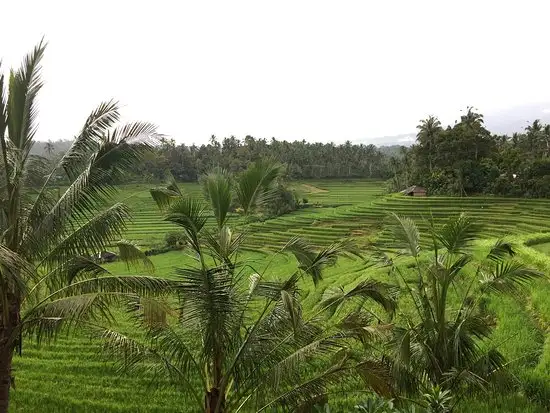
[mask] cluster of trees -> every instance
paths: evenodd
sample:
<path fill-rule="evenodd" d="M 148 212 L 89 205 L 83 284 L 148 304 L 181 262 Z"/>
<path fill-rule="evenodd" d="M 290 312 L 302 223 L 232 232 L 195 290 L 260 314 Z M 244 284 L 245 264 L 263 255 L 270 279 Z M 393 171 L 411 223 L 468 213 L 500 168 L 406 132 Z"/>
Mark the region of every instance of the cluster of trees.
<path fill-rule="evenodd" d="M 40 62 L 46 46 L 41 43 L 28 55 L 19 71 L 11 71 L 8 86 L 0 75 L 0 295 L 0 413 L 8 412 L 10 388 L 13 384 L 12 360 L 25 338 L 55 337 L 59 332 L 77 327 L 98 331 L 100 318 L 112 319 L 111 309 L 123 306 L 133 313 L 142 333 L 133 338 L 107 328 L 99 331 L 106 345 L 126 368 L 161 373 L 186 393 L 196 410 L 208 413 L 304 409 L 326 401 L 334 384 L 344 384 L 338 389 L 366 389 L 405 404 L 410 398 L 427 412 L 449 412 L 464 396 L 510 380 L 503 355 L 486 343 L 494 325 L 483 303 L 488 294 L 516 294 L 521 287 L 541 274 L 512 259 L 513 247 L 497 241 L 481 264 L 475 267 L 469 247 L 477 232 L 473 222 L 461 215 L 432 233 L 434 250 L 421 258 L 418 228 L 408 219 L 394 216 L 395 243 L 415 261 L 402 266 L 390 257 L 377 256 L 400 281 L 386 283 L 366 278 L 349 288 L 327 294 L 310 314 L 302 306 L 299 285 L 308 280 L 317 286 L 326 267 L 333 265 L 341 255 L 363 256 L 351 243 L 342 241 L 320 250 L 300 238 L 292 238 L 281 252 L 295 256 L 295 270 L 276 278 L 270 266 L 260 272 L 242 256 L 243 234 L 236 234 L 227 224 L 232 208 L 247 216 L 272 201 L 282 169 L 275 164 L 258 163 L 235 180 L 228 172 L 217 167 L 203 178 L 204 198 L 185 195 L 172 179 L 167 186 L 154 189 L 150 192 L 166 219 L 181 228 L 184 242 L 196 258 L 194 265 L 182 267 L 169 279 L 146 275 L 114 275 L 90 257 L 110 245 L 118 245 L 120 258 L 150 271 L 152 264 L 142 251 L 129 241 L 118 241 L 129 217 L 126 205 L 113 202 L 116 185 L 153 150 L 149 143 L 156 130 L 149 123 L 118 124 L 118 107 L 113 101 L 102 104 L 91 113 L 69 148 L 53 166 L 30 154 L 37 125 L 35 99 L 41 87 Z M 392 321 L 398 307 L 398 291 L 409 295 L 416 314 Z M 464 292 L 458 308 L 452 307 L 450 289 Z M 62 192 L 50 184 L 60 174 L 69 182 Z M 214 229 L 206 224 L 214 219 Z"/>
<path fill-rule="evenodd" d="M 450 194 L 454 195 L 489 194 L 510 196 L 543 197 L 550 197 L 550 125 L 544 125 L 538 120 L 527 126 L 523 133 L 516 133 L 511 136 L 491 134 L 484 126 L 483 116 L 470 107 L 455 125 L 443 128 L 437 117 L 431 116 L 421 122 L 418 126 L 417 142 L 410 149 L 402 148 L 401 156 L 393 159 L 391 163 L 394 175 L 392 179 L 392 188 L 397 190 L 413 184 L 425 186 L 432 194 Z"/>
<path fill-rule="evenodd" d="M 126 180 L 138 180 L 142 182 L 162 182 L 168 173 L 172 175 L 179 181 L 196 181 L 203 174 L 216 167 L 235 173 L 245 170 L 250 163 L 259 159 L 273 158 L 287 165 L 287 177 L 292 179 L 335 178 L 389 178 L 391 174 L 388 156 L 373 145 L 353 144 L 349 141 L 341 145 L 317 143 L 309 143 L 305 141 L 290 142 L 273 139 L 269 141 L 248 136 L 241 140 L 234 137 L 224 138 L 221 142 L 212 136 L 208 144 L 197 145 L 176 144 L 173 139 L 158 135 L 159 144 L 145 156 L 138 172 L 127 175 Z M 67 148 L 67 141 L 49 141 L 34 148 L 35 153 L 48 158 L 59 158 Z"/>
<path fill-rule="evenodd" d="M 169 139 L 161 139 L 161 145 L 146 159 L 142 173 L 157 181 L 169 170 L 178 181 L 195 181 L 199 176 L 215 167 L 220 167 L 232 172 L 239 172 L 245 169 L 249 163 L 259 159 L 273 158 L 287 165 L 288 176 L 293 179 L 325 178 L 346 177 L 388 178 L 390 174 L 387 157 L 373 145 L 355 145 L 348 141 L 342 145 L 317 143 L 279 141 L 273 138 L 269 141 L 247 136 L 242 141 L 234 137 L 224 138 L 220 143 L 213 135 L 208 144 L 198 146 L 176 145 L 174 141 Z"/>

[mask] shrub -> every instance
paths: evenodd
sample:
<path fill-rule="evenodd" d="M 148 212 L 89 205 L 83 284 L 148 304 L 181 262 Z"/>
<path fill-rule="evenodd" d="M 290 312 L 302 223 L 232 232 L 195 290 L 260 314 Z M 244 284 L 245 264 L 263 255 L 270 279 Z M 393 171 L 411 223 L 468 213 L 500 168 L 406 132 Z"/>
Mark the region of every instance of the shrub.
<path fill-rule="evenodd" d="M 186 243 L 185 239 L 185 235 L 181 232 L 173 231 L 174 232 L 170 232 L 165 235 L 165 242 L 166 246 L 174 248 L 177 247 L 183 247 Z"/>

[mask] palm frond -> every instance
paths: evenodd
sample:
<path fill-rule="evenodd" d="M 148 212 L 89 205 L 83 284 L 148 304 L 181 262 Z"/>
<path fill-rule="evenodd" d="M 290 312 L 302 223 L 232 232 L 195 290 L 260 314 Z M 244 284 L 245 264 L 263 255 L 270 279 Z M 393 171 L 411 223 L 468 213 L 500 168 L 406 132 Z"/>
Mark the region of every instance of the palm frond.
<path fill-rule="evenodd" d="M 30 281 L 36 281 L 38 277 L 33 264 L 28 262 L 26 259 L 0 243 L 0 309 L 2 312 L 3 322 L 7 324 L 7 319 L 9 312 L 8 294 L 15 294 L 18 298 L 23 296 L 28 292 Z"/>
<path fill-rule="evenodd" d="M 62 157 L 56 170 L 62 168 L 70 179 L 73 180 L 82 172 L 83 165 L 88 165 L 92 154 L 98 149 L 101 138 L 107 134 L 109 130 L 120 119 L 118 102 L 111 100 L 112 101 L 103 102 L 89 115 L 80 133 L 74 139 L 70 147 Z"/>
<path fill-rule="evenodd" d="M 190 243 L 196 252 L 200 254 L 200 249 L 199 234 L 206 223 L 207 219 L 205 208 L 202 202 L 188 196 L 183 196 L 171 203 L 167 210 L 167 213 L 164 220 L 171 222 L 183 228 L 187 236 Z"/>
<path fill-rule="evenodd" d="M 106 136 L 100 140 L 100 144 L 98 150 L 93 154 L 91 164 L 94 169 L 108 171 L 107 176 L 109 180 L 109 184 L 117 184 L 131 168 L 138 164 L 144 154 L 152 149 L 156 142 L 154 136 L 156 126 L 150 123 L 141 122 L 127 124 L 108 132 Z"/>
<path fill-rule="evenodd" d="M 323 249 L 319 250 L 314 246 L 302 238 L 298 237 L 293 237 L 281 250 L 291 252 L 298 261 L 300 270 L 311 277 L 316 286 L 322 279 L 322 271 L 327 267 L 335 265 L 339 256 L 346 255 L 353 255 L 360 256 L 355 246 L 351 241 L 345 240 L 336 242 Z"/>
<path fill-rule="evenodd" d="M 113 243 L 115 239 L 120 238 L 123 231 L 126 227 L 126 224 L 130 217 L 128 206 L 118 203 L 98 214 L 88 221 L 80 222 L 78 228 L 70 228 L 70 231 L 66 231 L 67 236 L 57 241 L 55 247 L 50 249 L 45 257 L 41 257 L 43 264 L 56 265 L 75 256 L 89 256 L 100 252 L 106 249 L 108 245 Z M 51 241 L 57 230 L 52 227 L 58 223 L 53 215 L 49 215 L 50 219 L 49 226 L 46 221 L 38 234 L 32 234 L 35 236 L 43 236 L 39 239 L 35 239 L 36 245 Z M 48 232 L 55 233 L 51 235 L 41 235 Z"/>
<path fill-rule="evenodd" d="M 0 178 L 2 181 L 0 184 L 0 194 L 10 191 L 7 187 L 11 173 L 11 169 L 8 160 L 8 155 L 6 137 L 5 131 L 6 131 L 8 125 L 7 114 L 7 105 L 5 87 L 5 77 L 2 71 L 2 66 L 0 60 L 0 152 L 3 168 L 0 168 Z M 8 196 L 0 196 L 0 200 L 2 198 L 8 199 Z M 1 225 L 0 228 L 4 228 Z M 1 207 L 0 211 L 2 211 Z"/>
<path fill-rule="evenodd" d="M 171 201 L 183 196 L 183 194 L 177 184 L 173 176 L 169 173 L 165 186 L 150 189 L 150 194 L 160 210 L 163 211 L 170 205 Z"/>
<path fill-rule="evenodd" d="M 394 213 L 390 214 L 393 219 L 393 224 L 391 227 L 396 245 L 399 248 L 403 249 L 404 252 L 409 254 L 413 257 L 417 257 L 420 251 L 420 233 L 415 223 L 412 219 L 405 217 L 401 217 Z"/>
<path fill-rule="evenodd" d="M 360 282 L 353 288 L 347 292 L 342 291 L 332 294 L 321 303 L 321 307 L 326 309 L 334 313 L 339 306 L 352 299 L 359 300 L 362 305 L 368 300 L 373 301 L 378 304 L 392 317 L 397 307 L 397 300 L 399 288 L 392 285 L 369 279 Z"/>
<path fill-rule="evenodd" d="M 278 394 L 278 395 L 270 400 L 255 411 L 262 412 L 274 406 L 279 406 L 285 408 L 290 408 L 302 405 L 310 405 L 318 398 L 326 394 L 328 386 L 338 382 L 344 377 L 349 374 L 350 369 L 340 365 L 336 365 L 315 376 L 304 381 L 295 383 L 291 388 Z"/>
<path fill-rule="evenodd" d="M 492 247 L 486 258 L 491 261 L 495 262 L 499 262 L 507 257 L 513 257 L 516 253 L 512 244 L 501 239 L 498 239 Z"/>
<path fill-rule="evenodd" d="M 522 263 L 514 260 L 503 262 L 497 262 L 492 271 L 488 273 L 482 273 L 481 287 L 484 292 L 488 292 L 513 295 L 519 293 L 527 284 L 533 280 L 543 278 L 544 274 L 528 267 Z"/>
<path fill-rule="evenodd" d="M 136 243 L 128 240 L 121 240 L 116 243 L 119 253 L 119 259 L 127 264 L 129 269 L 131 264 L 132 265 L 140 264 L 150 273 L 154 272 L 154 266 L 151 260 L 146 256 L 144 252 L 140 250 Z"/>
<path fill-rule="evenodd" d="M 47 44 L 42 40 L 24 59 L 20 69 L 14 73 L 13 69 L 10 74 L 9 87 L 9 92 L 7 104 L 8 122 L 8 136 L 14 147 L 18 149 L 23 157 L 26 157 L 32 146 L 37 126 L 36 122 L 37 110 L 35 103 L 36 97 L 43 84 L 40 74 L 41 68 L 40 64 Z"/>
<path fill-rule="evenodd" d="M 207 387 L 198 364 L 188 345 L 177 332 L 172 329 L 164 327 L 158 327 L 150 330 L 148 336 L 152 341 L 148 343 L 144 343 L 133 338 L 115 331 L 107 329 L 100 331 L 103 342 L 103 347 L 105 352 L 115 357 L 119 361 L 120 370 L 127 372 L 147 368 L 157 373 L 161 370 L 165 371 L 172 380 L 178 387 L 182 388 L 185 394 L 189 394 L 197 403 L 196 407 L 203 408 L 203 402 L 201 390 Z M 195 382 L 190 381 L 191 376 L 199 378 L 202 382 L 202 386 L 196 386 Z"/>
<path fill-rule="evenodd" d="M 219 228 L 220 229 L 225 225 L 232 201 L 232 186 L 231 179 L 227 171 L 219 169 L 206 175 L 203 181 L 204 190 L 210 203 Z"/>
<path fill-rule="evenodd" d="M 366 386 L 371 389 L 377 394 L 388 397 L 394 393 L 393 383 L 394 379 L 392 375 L 391 367 L 383 361 L 375 360 L 363 360 L 355 366 L 355 370 L 359 375 Z"/>
<path fill-rule="evenodd" d="M 97 277 L 102 275 L 111 274 L 107 270 L 94 260 L 89 257 L 83 256 L 77 256 L 67 262 L 61 267 L 63 274 L 66 274 L 66 282 L 62 285 L 69 285 L 79 279 L 84 278 Z"/>
<path fill-rule="evenodd" d="M 238 252 L 241 247 L 244 240 L 244 234 L 238 234 L 236 237 L 228 226 L 224 226 L 216 233 L 212 233 L 209 231 L 204 231 L 203 238 L 206 245 L 209 249 L 212 257 L 228 264 L 230 264 L 231 257 Z"/>
<path fill-rule="evenodd" d="M 445 247 L 450 254 L 461 253 L 469 246 L 479 232 L 480 227 L 470 217 L 463 213 L 462 213 L 457 217 L 450 218 L 448 222 L 443 227 L 439 229 L 436 235 L 437 240 Z"/>
<path fill-rule="evenodd" d="M 67 330 L 79 326 L 83 326 L 93 321 L 102 320 L 106 320 L 113 321 L 113 316 L 111 310 L 112 306 L 123 297 L 120 296 L 92 292 L 83 294 L 73 295 L 58 298 L 44 302 L 37 306 L 33 307 L 23 315 L 21 322 L 21 326 L 25 335 L 34 336 L 39 342 L 45 339 L 52 339 L 56 337 L 60 331 Z"/>
<path fill-rule="evenodd" d="M 274 185 L 276 181 L 280 176 L 283 170 L 282 166 L 273 160 L 268 159 L 255 162 L 244 172 L 238 178 L 236 184 L 236 195 L 239 203 L 243 209 L 245 214 L 249 214 L 256 208 L 264 205 L 271 200 L 274 194 Z"/>

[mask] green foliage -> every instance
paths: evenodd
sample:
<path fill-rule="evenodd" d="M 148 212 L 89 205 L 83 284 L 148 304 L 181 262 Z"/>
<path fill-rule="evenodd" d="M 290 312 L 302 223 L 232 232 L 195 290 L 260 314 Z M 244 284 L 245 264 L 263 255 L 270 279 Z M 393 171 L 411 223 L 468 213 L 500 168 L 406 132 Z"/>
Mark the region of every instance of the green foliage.
<path fill-rule="evenodd" d="M 388 178 L 391 173 L 388 163 L 388 157 L 382 150 L 372 145 L 354 144 L 347 142 L 341 145 L 314 143 L 299 141 L 290 142 L 273 139 L 269 141 L 247 136 L 242 141 L 232 136 L 219 141 L 213 136 L 209 143 L 200 146 L 180 144 L 176 145 L 175 141 L 163 138 L 159 147 L 145 158 L 138 175 L 134 175 L 133 179 L 142 183 L 144 175 L 157 182 L 163 180 L 167 171 L 179 181 L 195 182 L 204 174 L 218 167 L 235 175 L 243 172 L 252 164 L 258 160 L 275 159 L 288 166 L 285 177 L 287 179 L 360 178 Z M 57 146 L 62 147 L 61 143 Z"/>
<path fill-rule="evenodd" d="M 403 321 L 394 328 L 391 345 L 394 375 L 401 390 L 415 393 L 425 385 L 441 390 L 434 394 L 430 405 L 442 403 L 447 397 L 445 392 L 450 389 L 457 395 L 464 391 L 486 390 L 491 384 L 504 385 L 509 379 L 506 374 L 504 357 L 495 346 L 490 344 L 490 336 L 494 329 L 494 320 L 483 305 L 486 294 L 501 294 L 516 295 L 532 280 L 542 277 L 541 273 L 513 259 L 515 252 L 510 244 L 499 240 L 491 247 L 483 260 L 474 266 L 470 248 L 480 229 L 470 218 L 463 214 L 451 219 L 439 229 L 430 223 L 433 252 L 421 257 L 420 235 L 414 221 L 394 215 L 394 236 L 398 244 L 407 247 L 402 251 L 414 259 L 412 274 L 415 283 L 413 288 L 403 268 L 389 260 L 391 271 L 401 282 L 401 287 L 413 304 L 414 314 L 402 314 Z M 452 301 L 451 290 L 458 294 L 458 302 Z"/>
<path fill-rule="evenodd" d="M 538 119 L 525 128 L 525 133 L 508 136 L 493 135 L 485 128 L 482 115 L 469 106 L 459 122 L 444 129 L 438 119 L 432 116 L 422 121 L 418 127 L 417 142 L 412 148 L 406 150 L 399 161 L 396 157 L 390 161 L 394 175 L 391 181 L 391 190 L 398 191 L 412 184 L 421 185 L 427 188 L 430 194 L 467 195 L 484 193 L 521 197 L 550 197 L 550 150 L 550 126 L 541 124 Z"/>
<path fill-rule="evenodd" d="M 165 244 L 169 247 L 181 247 L 185 245 L 186 239 L 185 234 L 179 231 L 172 231 L 165 234 Z"/>
<path fill-rule="evenodd" d="M 116 186 L 141 157 L 153 147 L 155 127 L 148 123 L 133 123 L 121 126 L 116 125 L 119 118 L 118 104 L 112 101 L 103 103 L 90 115 L 66 152 L 52 163 L 30 154 L 38 125 L 36 99 L 42 85 L 40 64 L 47 45 L 42 41 L 25 58 L 19 70 L 11 70 L 7 89 L 2 74 L 0 78 L 0 185 L 0 359 L 1 412 L 7 411 L 6 388 L 13 381 L 11 367 L 13 352 L 17 349 L 21 353 L 23 339 L 33 335 L 38 340 L 55 337 L 59 332 L 75 326 L 96 322 L 103 317 L 111 318 L 111 304 L 130 299 L 134 292 L 162 294 L 172 287 L 170 282 L 147 276 L 115 276 L 88 258 L 117 244 L 120 257 L 129 263 L 142 262 L 150 269 L 150 262 L 135 244 L 121 239 L 130 212 L 125 205 L 114 201 Z M 64 191 L 52 189 L 52 185 L 61 174 L 67 184 Z"/>
<path fill-rule="evenodd" d="M 348 380 L 357 371 L 367 386 L 377 390 L 387 389 L 386 377 L 377 374 L 386 366 L 372 354 L 352 354 L 350 344 L 360 333 L 364 343 L 374 343 L 382 334 L 379 326 L 373 325 L 372 309 L 367 310 L 367 302 L 377 303 L 388 313 L 395 311 L 395 290 L 383 282 L 365 280 L 347 292 L 343 289 L 336 295 L 327 297 L 308 314 L 301 304 L 299 282 L 310 277 L 316 283 L 322 280 L 322 272 L 344 254 L 359 255 L 351 243 L 343 242 L 335 243 L 324 249 L 316 248 L 300 238 L 293 238 L 285 247 L 297 257 L 291 270 L 276 277 L 270 274 L 272 267 L 268 264 L 263 271 L 257 271 L 254 265 L 241 258 L 244 236 L 233 232 L 224 222 L 230 208 L 228 193 L 231 176 L 217 173 L 207 178 L 208 203 L 216 223 L 210 231 L 204 202 L 188 195 L 170 198 L 169 203 L 160 202 L 165 218 L 182 228 L 195 254 L 191 265 L 179 266 L 174 277 L 174 299 L 158 301 L 148 297 L 147 307 L 140 297 L 139 306 L 133 305 L 129 308 L 144 335 L 128 335 L 107 328 L 101 332 L 106 348 L 119 359 L 122 368 L 140 372 L 147 371 L 174 383 L 187 397 L 196 410 L 211 412 L 252 410 L 259 411 L 274 407 L 285 408 L 306 406 L 326 397 L 330 384 Z M 246 176 L 247 194 L 242 196 L 248 203 L 247 211 L 254 211 L 263 200 L 272 180 L 254 170 L 253 177 Z M 352 301 L 362 303 L 359 308 L 346 306 Z"/>

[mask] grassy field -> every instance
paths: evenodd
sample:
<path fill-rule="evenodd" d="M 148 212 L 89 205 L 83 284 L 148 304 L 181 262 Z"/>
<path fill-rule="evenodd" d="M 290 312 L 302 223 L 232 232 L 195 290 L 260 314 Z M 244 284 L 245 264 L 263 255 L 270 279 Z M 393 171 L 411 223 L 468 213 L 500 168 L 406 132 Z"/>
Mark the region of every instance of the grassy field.
<path fill-rule="evenodd" d="M 268 258 L 293 235 L 300 235 L 321 246 L 344 237 L 351 237 L 364 247 L 373 243 L 388 251 L 392 247 L 384 224 L 390 211 L 415 218 L 421 229 L 425 229 L 430 216 L 439 222 L 464 210 L 483 225 L 481 247 L 489 244 L 489 240 L 507 235 L 520 245 L 521 258 L 545 271 L 550 267 L 550 201 L 487 197 L 458 198 L 442 197 L 415 198 L 385 195 L 383 183 L 370 181 L 321 181 L 295 184 L 295 188 L 308 202 L 308 207 L 291 214 L 262 222 L 245 223 L 242 218 L 231 217 L 231 225 L 248 233 L 246 260 L 260 271 L 265 268 Z M 98 342 L 83 335 L 61 337 L 55 344 L 38 346 L 30 341 L 23 348 L 23 356 L 15 359 L 17 386 L 13 392 L 12 412 L 185 412 L 185 401 L 173 390 L 167 387 L 154 393 L 148 392 L 149 379 L 119 375 L 110 362 L 100 357 Z M 515 371 L 532 384 L 532 395 L 541 391 L 538 382 L 550 379 L 550 287 L 547 280 L 533 286 L 529 294 L 520 300 L 496 300 L 490 304 L 499 318 L 494 340 L 501 343 L 502 350 L 513 363 Z M 121 187 L 120 200 L 132 207 L 134 218 L 124 237 L 136 241 L 145 248 L 162 244 L 165 233 L 175 229 L 163 221 L 150 196 L 146 184 Z M 304 283 L 305 308 L 317 302 L 326 289 L 350 285 L 367 276 L 384 277 L 383 271 L 366 270 L 366 264 L 358 260 L 341 260 L 337 266 L 330 269 L 322 283 L 315 289 Z M 541 412 L 547 409 L 528 403 L 523 394 L 511 394 L 506 397 L 471 402 L 467 409 L 473 412 Z M 169 275 L 176 266 L 185 266 L 189 259 L 184 251 L 175 251 L 152 257 L 158 276 Z M 279 255 L 270 264 L 270 270 L 275 275 L 291 271 L 293 263 L 289 256 Z M 184 183 L 183 188 L 190 193 L 200 193 L 199 185 Z M 121 264 L 114 264 L 112 269 L 121 272 L 128 271 Z M 130 328 L 123 322 L 119 328 Z"/>

